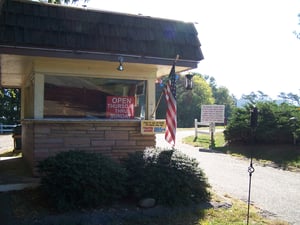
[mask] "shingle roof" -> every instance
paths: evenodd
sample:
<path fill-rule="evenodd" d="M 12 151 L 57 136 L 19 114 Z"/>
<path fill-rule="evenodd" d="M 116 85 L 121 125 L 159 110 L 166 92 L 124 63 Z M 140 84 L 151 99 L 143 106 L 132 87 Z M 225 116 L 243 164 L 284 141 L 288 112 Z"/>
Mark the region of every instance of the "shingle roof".
<path fill-rule="evenodd" d="M 198 62 L 203 59 L 197 32 L 193 23 L 187 23 L 179 21 L 148 17 L 93 10 L 26 1 L 6 0 L 0 9 L 0 45 L 5 46 L 19 46 L 24 47 L 81 51 L 89 51 L 110 54 L 117 54 L 134 55 L 165 59 L 173 59 L 178 53 L 181 60 L 186 61 Z"/>

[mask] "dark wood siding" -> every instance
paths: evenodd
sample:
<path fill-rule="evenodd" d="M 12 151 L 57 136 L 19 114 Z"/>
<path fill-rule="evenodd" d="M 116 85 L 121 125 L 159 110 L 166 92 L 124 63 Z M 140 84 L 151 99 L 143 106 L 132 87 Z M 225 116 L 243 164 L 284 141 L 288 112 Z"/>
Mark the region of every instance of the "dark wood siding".
<path fill-rule="evenodd" d="M 60 49 L 90 51 L 105 53 L 120 54 L 128 54 L 161 58 L 174 58 L 178 53 L 183 60 L 199 61 L 203 59 L 197 32 L 193 23 L 187 23 L 180 21 L 162 19 L 140 16 L 92 10 L 26 1 L 6 0 L 2 6 L 0 14 L 0 44 L 2 45 Z"/>

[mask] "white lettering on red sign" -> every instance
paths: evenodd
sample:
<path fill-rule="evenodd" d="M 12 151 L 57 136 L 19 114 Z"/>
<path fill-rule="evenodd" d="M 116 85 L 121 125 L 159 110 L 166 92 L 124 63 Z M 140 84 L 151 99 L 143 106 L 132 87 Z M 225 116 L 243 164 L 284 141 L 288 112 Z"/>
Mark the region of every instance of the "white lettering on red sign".
<path fill-rule="evenodd" d="M 107 118 L 120 119 L 130 119 L 134 118 L 134 112 L 135 98 L 132 96 L 107 96 L 106 111 L 106 116 Z"/>

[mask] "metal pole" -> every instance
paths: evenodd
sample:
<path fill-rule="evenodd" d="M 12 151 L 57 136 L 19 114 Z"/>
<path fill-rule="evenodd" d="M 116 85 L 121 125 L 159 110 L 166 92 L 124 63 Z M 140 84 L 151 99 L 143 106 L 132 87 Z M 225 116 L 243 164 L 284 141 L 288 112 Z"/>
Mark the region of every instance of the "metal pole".
<path fill-rule="evenodd" d="M 195 126 L 194 124 L 195 128 L 195 140 L 197 137 L 198 130 L 197 132 L 198 124 L 197 119 L 194 119 L 194 122 Z"/>
<path fill-rule="evenodd" d="M 249 224 L 250 209 L 250 205 L 251 199 L 250 201 L 251 193 L 251 189 L 252 179 L 252 175 L 255 170 L 253 166 L 253 161 L 252 150 L 251 148 L 251 152 L 250 155 L 251 153 L 250 160 L 250 166 L 248 167 L 249 177 L 249 182 L 248 197 L 248 202 L 247 217 L 247 225 Z"/>
<path fill-rule="evenodd" d="M 254 107 L 250 112 L 250 122 L 251 132 L 252 144 L 250 152 L 250 165 L 248 168 L 249 178 L 248 201 L 247 220 L 247 225 L 249 224 L 250 209 L 250 205 L 251 199 L 250 201 L 251 196 L 251 192 L 252 176 L 255 170 L 253 166 L 253 148 L 255 144 L 255 138 L 256 140 L 255 134 L 256 136 L 256 131 L 258 119 L 258 110 L 254 105 Z"/>

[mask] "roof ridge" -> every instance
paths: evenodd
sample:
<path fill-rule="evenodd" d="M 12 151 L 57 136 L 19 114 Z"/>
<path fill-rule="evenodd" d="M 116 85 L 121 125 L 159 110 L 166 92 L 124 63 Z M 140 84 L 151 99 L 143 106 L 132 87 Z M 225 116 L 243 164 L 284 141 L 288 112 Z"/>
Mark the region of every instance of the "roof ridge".
<path fill-rule="evenodd" d="M 19 0 L 18 0 L 0 0 L 0 11 L 1 9 L 1 4 L 2 4 L 7 1 L 20 2 L 26 4 L 40 5 L 44 6 L 55 7 L 60 7 L 69 9 L 87 11 L 92 12 L 114 14 L 132 17 L 149 18 L 147 19 L 162 20 L 175 22 L 184 23 L 190 23 L 195 24 L 195 22 L 189 22 L 175 19 L 160 17 L 155 17 L 148 15 L 144 15 L 140 13 L 136 14 L 123 12 L 114 11 L 102 9 L 91 7 L 81 7 L 72 5 L 60 4 L 56 4 L 40 1 Z"/>

